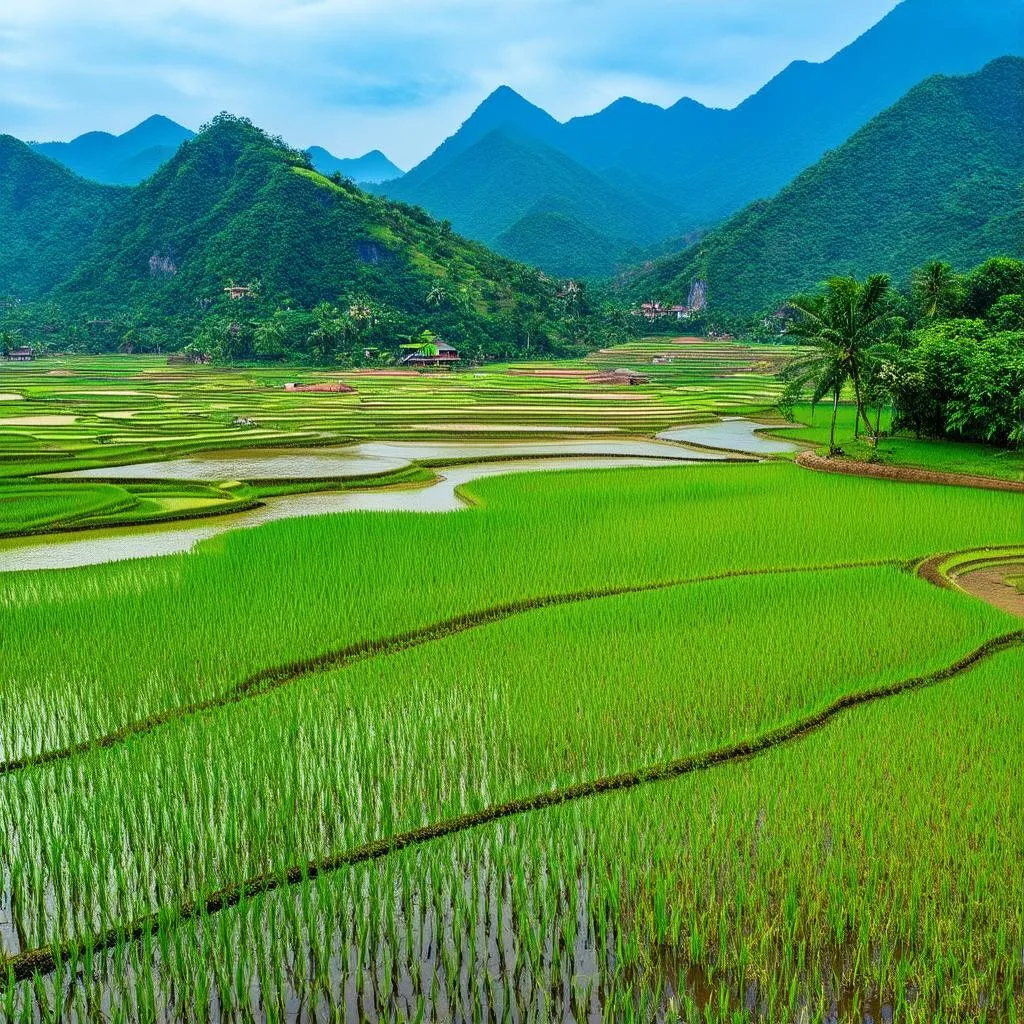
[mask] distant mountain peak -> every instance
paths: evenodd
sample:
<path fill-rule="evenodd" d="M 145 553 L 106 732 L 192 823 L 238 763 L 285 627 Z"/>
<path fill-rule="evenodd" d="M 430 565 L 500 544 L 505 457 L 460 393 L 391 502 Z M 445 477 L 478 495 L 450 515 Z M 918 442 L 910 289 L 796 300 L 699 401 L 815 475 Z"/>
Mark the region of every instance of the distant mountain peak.
<path fill-rule="evenodd" d="M 541 108 L 530 102 L 509 86 L 503 85 L 495 90 L 477 107 L 464 126 L 484 120 L 494 127 L 508 121 L 514 124 L 529 123 L 558 124 L 557 120 Z"/>

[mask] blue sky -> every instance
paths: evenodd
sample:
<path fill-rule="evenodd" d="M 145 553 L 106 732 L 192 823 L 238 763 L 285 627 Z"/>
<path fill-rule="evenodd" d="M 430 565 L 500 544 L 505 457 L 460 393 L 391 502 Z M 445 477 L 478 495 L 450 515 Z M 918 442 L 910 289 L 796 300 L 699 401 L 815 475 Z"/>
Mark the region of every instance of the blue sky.
<path fill-rule="evenodd" d="M 380 147 L 404 167 L 416 163 L 452 132 L 490 90 L 506 83 L 561 119 L 596 111 L 623 94 L 667 106 L 686 94 L 709 105 L 734 106 L 794 59 L 824 60 L 893 9 L 896 0 L 433 0 L 2 0 L 0 7 L 0 131 L 35 140 L 66 139 L 92 128 L 120 132 L 153 113 L 162 113 L 194 128 L 221 109 L 241 114 L 299 146 L 321 144 L 343 157 Z"/>

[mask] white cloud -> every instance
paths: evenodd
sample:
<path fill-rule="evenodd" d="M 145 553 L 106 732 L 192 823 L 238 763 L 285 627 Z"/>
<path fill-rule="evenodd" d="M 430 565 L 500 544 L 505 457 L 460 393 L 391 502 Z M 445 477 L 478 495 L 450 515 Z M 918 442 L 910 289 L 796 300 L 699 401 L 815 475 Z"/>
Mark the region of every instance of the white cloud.
<path fill-rule="evenodd" d="M 321 144 L 344 156 L 380 147 L 406 166 L 418 161 L 458 125 L 489 90 L 506 83 L 562 119 L 600 109 L 622 94 L 668 105 L 686 94 L 708 104 L 732 106 L 794 59 L 824 60 L 893 8 L 896 0 L 861 0 L 855 5 L 826 0 L 719 0 L 710 6 L 703 0 L 461 0 L 217 0 L 102 0 L 102 5 L 74 0 L 5 0 L 0 8 L 0 130 L 30 138 L 64 138 L 92 129 L 121 131 L 157 111 L 194 127 L 222 108 L 246 116 L 297 145 Z"/>

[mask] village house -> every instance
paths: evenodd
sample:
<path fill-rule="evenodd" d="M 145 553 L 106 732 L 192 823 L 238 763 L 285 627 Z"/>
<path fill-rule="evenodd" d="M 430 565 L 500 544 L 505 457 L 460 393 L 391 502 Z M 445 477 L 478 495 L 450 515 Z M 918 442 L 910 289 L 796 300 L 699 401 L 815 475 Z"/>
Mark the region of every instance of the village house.
<path fill-rule="evenodd" d="M 401 360 L 402 365 L 414 367 L 425 367 L 452 366 L 460 360 L 460 356 L 455 348 L 439 340 L 408 346 L 402 346 L 409 351 Z"/>
<path fill-rule="evenodd" d="M 7 356 L 8 361 L 25 362 L 32 361 L 34 357 L 32 349 L 28 347 L 21 347 L 10 350 Z"/>
<path fill-rule="evenodd" d="M 247 285 L 242 286 L 234 285 L 230 285 L 224 288 L 224 292 L 228 295 L 229 299 L 235 301 L 251 297 L 253 293 L 251 286 Z"/>

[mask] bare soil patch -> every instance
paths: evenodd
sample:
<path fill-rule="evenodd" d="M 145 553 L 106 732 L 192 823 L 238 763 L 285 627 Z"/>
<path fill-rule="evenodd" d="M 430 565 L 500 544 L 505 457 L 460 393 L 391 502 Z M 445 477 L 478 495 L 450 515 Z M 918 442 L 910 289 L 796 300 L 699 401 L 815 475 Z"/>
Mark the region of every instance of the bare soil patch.
<path fill-rule="evenodd" d="M 1024 575 L 1024 563 L 1014 564 L 1008 563 L 969 572 L 955 578 L 957 586 L 974 596 L 1004 611 L 1024 618 L 1024 596 L 1009 579 Z"/>

